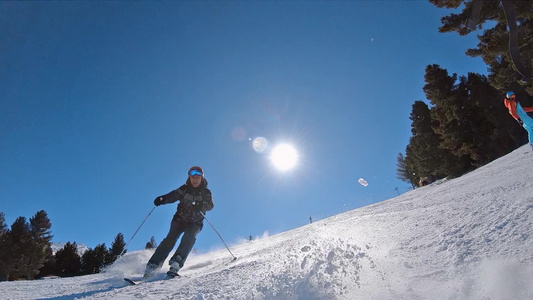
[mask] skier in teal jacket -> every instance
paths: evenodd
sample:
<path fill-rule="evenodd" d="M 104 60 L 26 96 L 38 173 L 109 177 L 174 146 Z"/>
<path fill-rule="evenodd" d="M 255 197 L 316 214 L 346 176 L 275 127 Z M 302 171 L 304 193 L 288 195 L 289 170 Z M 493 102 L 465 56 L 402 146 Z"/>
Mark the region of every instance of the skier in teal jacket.
<path fill-rule="evenodd" d="M 520 103 L 516 100 L 516 96 L 514 92 L 511 91 L 506 94 L 506 98 L 504 100 L 504 105 L 508 108 L 509 112 L 513 118 L 517 120 L 522 127 L 528 132 L 529 143 L 533 151 L 533 119 L 528 114 L 529 112 L 533 112 L 533 107 L 522 107 Z"/>

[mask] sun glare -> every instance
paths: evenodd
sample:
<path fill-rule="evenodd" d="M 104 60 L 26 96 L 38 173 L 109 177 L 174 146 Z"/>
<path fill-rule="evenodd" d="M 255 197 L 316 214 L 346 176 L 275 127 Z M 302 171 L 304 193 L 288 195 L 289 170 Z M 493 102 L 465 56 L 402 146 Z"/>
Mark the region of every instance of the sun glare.
<path fill-rule="evenodd" d="M 296 165 L 298 158 L 297 152 L 293 146 L 286 144 L 282 144 L 275 147 L 272 151 L 271 155 L 271 159 L 275 167 L 280 170 L 284 171 L 288 170 L 292 168 Z"/>

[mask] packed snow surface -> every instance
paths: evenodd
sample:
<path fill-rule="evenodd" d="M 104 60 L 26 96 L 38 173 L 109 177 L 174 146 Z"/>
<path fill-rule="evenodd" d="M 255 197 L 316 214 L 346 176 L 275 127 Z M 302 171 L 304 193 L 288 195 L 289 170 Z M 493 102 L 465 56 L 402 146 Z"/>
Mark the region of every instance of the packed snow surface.
<path fill-rule="evenodd" d="M 123 281 L 123 277 L 139 277 L 152 252 L 145 250 L 128 253 L 103 273 L 86 276 L 28 281 L 0 282 L 1 299 L 270 299 L 533 299 L 533 154 L 527 145 L 504 157 L 459 178 L 440 181 L 385 201 L 350 211 L 286 232 L 231 246 L 231 252 L 239 258 L 235 262 L 225 248 L 204 254 L 191 255 L 181 271 L 182 277 L 169 280 L 159 280 L 169 267 L 164 267 L 154 280 L 132 286 Z M 203 230 L 211 230 L 207 225 Z"/>

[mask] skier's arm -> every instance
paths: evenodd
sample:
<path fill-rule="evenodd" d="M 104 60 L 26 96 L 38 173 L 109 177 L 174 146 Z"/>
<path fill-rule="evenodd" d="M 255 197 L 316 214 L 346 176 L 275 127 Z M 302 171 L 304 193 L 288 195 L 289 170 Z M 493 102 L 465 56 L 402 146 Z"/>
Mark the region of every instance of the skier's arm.
<path fill-rule="evenodd" d="M 533 107 L 522 107 L 524 111 L 530 113 L 528 112 L 533 112 Z"/>
<path fill-rule="evenodd" d="M 185 189 L 183 186 L 166 194 L 161 196 L 156 197 L 154 201 L 154 205 L 158 206 L 159 205 L 167 204 L 182 200 L 185 193 Z"/>
<path fill-rule="evenodd" d="M 211 192 L 208 189 L 204 195 L 203 194 L 203 199 L 204 205 L 203 203 L 203 208 L 205 211 L 209 211 L 213 209 L 214 205 Z"/>

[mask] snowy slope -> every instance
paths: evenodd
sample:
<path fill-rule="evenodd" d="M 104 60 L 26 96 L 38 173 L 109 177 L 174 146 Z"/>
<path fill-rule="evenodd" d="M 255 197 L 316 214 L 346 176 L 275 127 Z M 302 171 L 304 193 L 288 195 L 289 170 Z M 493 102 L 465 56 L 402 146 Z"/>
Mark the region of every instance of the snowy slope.
<path fill-rule="evenodd" d="M 121 278 L 125 276 L 139 276 L 151 253 L 147 250 L 128 253 L 102 274 L 71 278 L 13 282 L 0 282 L 0 293 L 4 299 L 280 299 L 533 299 L 533 153 L 525 146 L 512 153 L 457 179 L 439 182 L 404 194 L 392 199 L 341 214 L 280 234 L 233 246 L 232 251 L 239 259 L 233 262 L 226 249 L 190 257 L 181 273 L 183 278 L 146 282 L 136 286 L 129 286 Z M 207 225 L 204 230 L 211 230 Z"/>
<path fill-rule="evenodd" d="M 62 249 L 63 249 L 66 244 L 67 243 L 60 242 L 56 242 L 51 245 L 52 253 L 55 255 L 56 252 Z M 78 255 L 82 256 L 89 248 L 86 245 L 82 244 L 77 244 L 77 251 Z"/>

